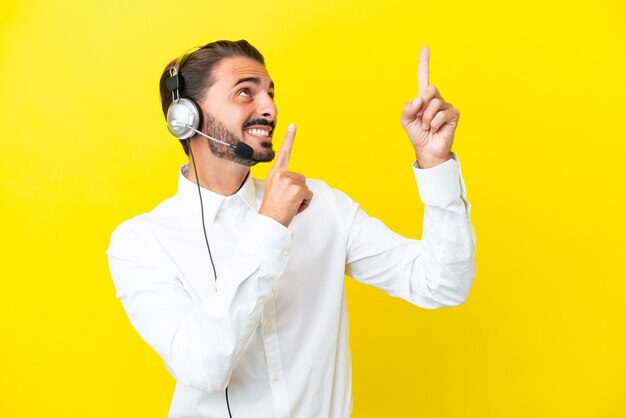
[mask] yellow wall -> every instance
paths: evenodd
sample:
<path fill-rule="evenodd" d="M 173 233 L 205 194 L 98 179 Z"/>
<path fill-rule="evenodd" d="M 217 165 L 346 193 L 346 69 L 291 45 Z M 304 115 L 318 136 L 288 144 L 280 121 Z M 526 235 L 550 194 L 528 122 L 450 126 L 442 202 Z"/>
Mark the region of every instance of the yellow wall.
<path fill-rule="evenodd" d="M 626 370 L 624 242 L 624 149 L 626 14 L 622 1 L 503 2 L 429 1 L 187 1 L 145 1 L 6 1 L 0 7 L 0 95 L 2 244 L 0 322 L 0 417 L 164 417 L 175 385 L 158 356 L 135 334 L 115 296 L 105 254 L 111 232 L 121 221 L 149 209 L 175 192 L 177 171 L 185 156 L 164 125 L 157 93 L 158 78 L 165 63 L 188 48 L 218 39 L 248 39 L 264 53 L 277 88 L 279 144 L 290 120 L 299 126 L 290 168 L 343 190 L 398 232 L 418 239 L 421 233 L 421 209 L 410 168 L 412 149 L 398 122 L 402 104 L 416 95 L 416 68 L 420 46 L 431 46 L 431 83 L 462 112 L 454 149 L 461 158 L 478 239 L 476 282 L 467 304 L 457 309 L 425 311 L 353 281 L 347 280 L 354 365 L 354 417 L 626 417 Z M 265 177 L 269 166 L 255 168 L 255 176 Z"/>

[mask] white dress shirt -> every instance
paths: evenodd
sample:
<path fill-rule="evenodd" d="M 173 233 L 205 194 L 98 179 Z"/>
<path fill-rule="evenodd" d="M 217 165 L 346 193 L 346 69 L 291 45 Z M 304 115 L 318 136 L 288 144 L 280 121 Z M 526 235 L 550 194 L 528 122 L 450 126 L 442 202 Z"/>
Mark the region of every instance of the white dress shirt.
<path fill-rule="evenodd" d="M 458 159 L 454 158 L 429 170 L 413 167 L 421 198 L 425 205 L 422 241 L 402 237 L 365 212 L 345 194 L 318 180 L 306 180 L 314 195 L 309 207 L 294 218 L 288 228 L 257 212 L 263 198 L 265 182 L 249 176 L 237 194 L 226 197 L 202 188 L 206 229 L 217 276 L 215 280 L 203 232 L 198 187 L 184 176 L 188 166 L 182 166 L 177 193 L 149 212 L 122 223 L 113 233 L 107 255 L 116 290 L 130 321 L 145 341 L 161 356 L 177 383 L 168 417 L 229 417 L 224 390 L 226 386 L 233 418 L 253 417 L 258 418 L 348 418 L 352 410 L 350 357 L 344 274 L 427 309 L 463 304 L 468 294 L 475 274 L 475 240 Z"/>

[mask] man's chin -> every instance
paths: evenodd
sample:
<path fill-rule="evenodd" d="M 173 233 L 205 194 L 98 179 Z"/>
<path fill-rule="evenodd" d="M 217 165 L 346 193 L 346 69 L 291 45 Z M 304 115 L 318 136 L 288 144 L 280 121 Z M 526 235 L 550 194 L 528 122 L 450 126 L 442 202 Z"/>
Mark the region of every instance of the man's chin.
<path fill-rule="evenodd" d="M 252 158 L 255 162 L 259 162 L 263 163 L 270 162 L 275 158 L 275 154 L 274 150 L 270 148 L 270 149 L 265 148 L 260 151 L 255 151 L 252 157 Z"/>
<path fill-rule="evenodd" d="M 275 157 L 275 152 L 271 142 L 262 142 L 260 145 L 260 149 L 254 146 L 254 152 L 252 158 L 255 162 L 271 162 Z"/>

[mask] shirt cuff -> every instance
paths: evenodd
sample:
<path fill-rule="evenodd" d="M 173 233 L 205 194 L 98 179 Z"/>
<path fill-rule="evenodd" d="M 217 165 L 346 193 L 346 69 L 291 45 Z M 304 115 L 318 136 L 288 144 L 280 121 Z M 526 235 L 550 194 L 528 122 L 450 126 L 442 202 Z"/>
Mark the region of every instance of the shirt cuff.
<path fill-rule="evenodd" d="M 292 243 L 292 233 L 286 227 L 274 220 L 264 215 L 256 214 L 250 217 L 250 222 L 246 222 L 247 238 L 242 244 L 241 249 L 242 253 L 256 260 L 260 263 L 259 272 L 262 277 L 277 277 L 282 275 L 291 251 Z"/>
<path fill-rule="evenodd" d="M 413 164 L 413 168 L 421 200 L 425 205 L 443 207 L 447 206 L 462 196 L 462 188 L 460 174 L 460 166 L 456 154 L 452 153 L 452 159 L 433 167 L 425 169 L 419 168 L 416 160 Z"/>

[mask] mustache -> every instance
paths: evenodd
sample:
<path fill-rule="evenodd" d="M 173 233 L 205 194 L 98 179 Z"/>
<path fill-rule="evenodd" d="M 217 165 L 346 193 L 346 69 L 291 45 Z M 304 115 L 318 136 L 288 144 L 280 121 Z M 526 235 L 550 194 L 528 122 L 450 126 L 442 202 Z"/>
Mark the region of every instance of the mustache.
<path fill-rule="evenodd" d="M 251 126 L 260 125 L 270 126 L 273 130 L 275 126 L 275 122 L 273 121 L 269 121 L 265 119 L 259 118 L 255 119 L 253 119 L 246 121 L 243 125 L 243 129 L 245 129 Z"/>

